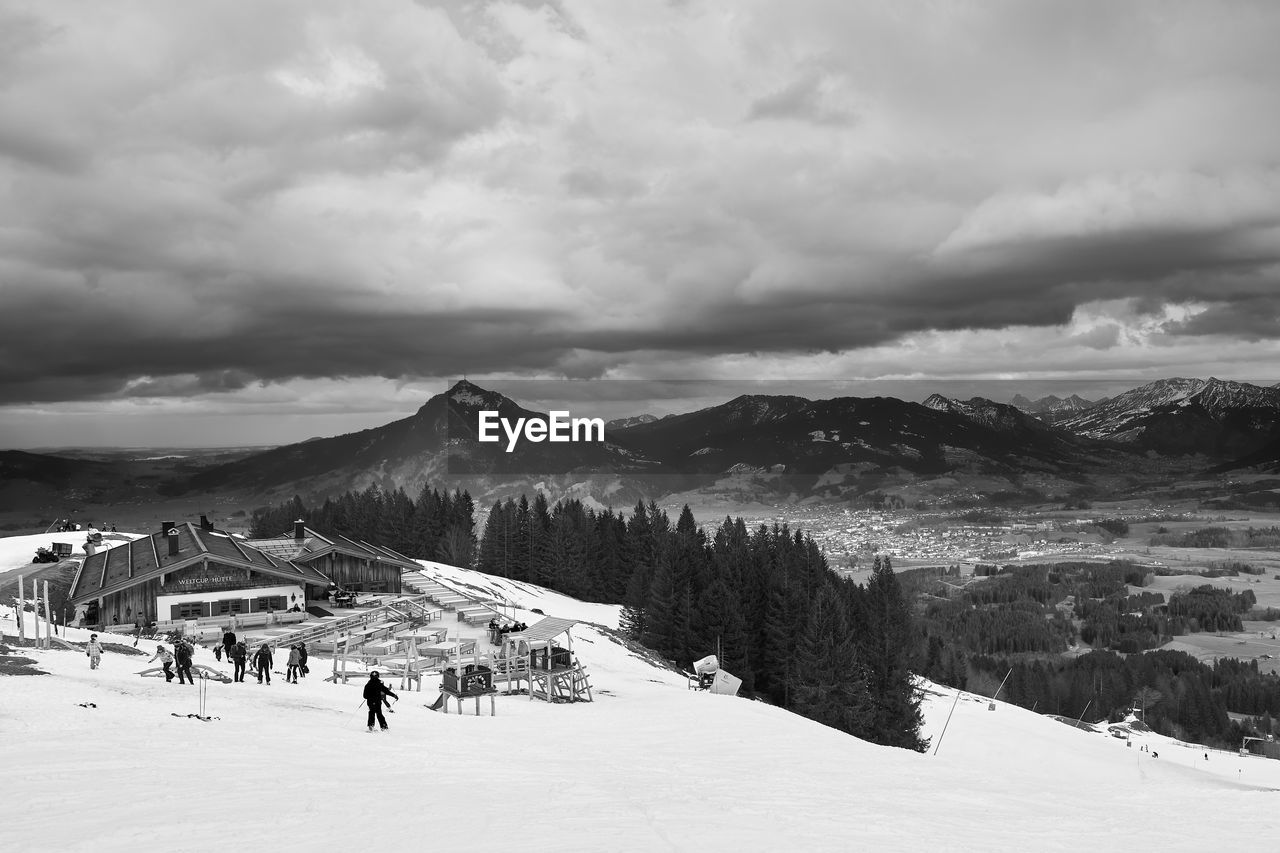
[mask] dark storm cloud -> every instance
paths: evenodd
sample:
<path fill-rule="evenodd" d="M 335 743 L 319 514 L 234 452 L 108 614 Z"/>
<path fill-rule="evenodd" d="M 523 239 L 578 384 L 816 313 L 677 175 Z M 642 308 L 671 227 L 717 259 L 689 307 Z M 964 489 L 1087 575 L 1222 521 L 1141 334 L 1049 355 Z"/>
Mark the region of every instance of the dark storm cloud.
<path fill-rule="evenodd" d="M 1063 327 L 1100 305 L 1128 304 L 1120 315 L 1034 350 L 1042 370 L 1123 358 L 1141 368 L 1156 363 L 1147 338 L 1168 348 L 1202 336 L 1275 339 L 1275 269 L 1280 260 L 1280 121 L 1271 107 L 1280 67 L 1272 49 L 1280 8 L 1242 2 L 1227 16 L 1209 4 L 895 4 L 894 11 L 838 2 L 710 4 L 417 4 L 298 2 L 245 10 L 216 3 L 170 4 L 148 12 L 44 3 L 0 22 L 0 312 L 0 403 L 225 395 L 294 379 L 545 373 L 584 377 L 643 371 L 646 360 L 694 373 L 741 353 L 767 360 L 776 372 L 812 354 L 861 354 L 920 335 L 909 371 L 1006 371 L 1010 354 L 992 348 L 959 360 L 947 345 L 966 332 Z M 1149 325 L 1172 305 L 1197 313 Z"/>
<path fill-rule="evenodd" d="M 1215 304 L 1188 320 L 1166 324 L 1165 332 L 1172 335 L 1195 336 L 1227 336 L 1255 340 L 1280 340 L 1280 270 L 1275 270 L 1270 280 L 1271 292 L 1267 296 L 1245 299 L 1229 304 Z"/>

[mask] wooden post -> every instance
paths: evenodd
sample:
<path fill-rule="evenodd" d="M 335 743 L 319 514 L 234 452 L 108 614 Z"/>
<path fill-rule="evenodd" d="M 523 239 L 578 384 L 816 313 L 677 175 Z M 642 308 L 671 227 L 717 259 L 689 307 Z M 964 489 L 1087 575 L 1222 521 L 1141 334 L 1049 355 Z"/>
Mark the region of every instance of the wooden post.
<path fill-rule="evenodd" d="M 46 579 L 43 583 L 43 589 L 44 609 L 46 621 L 46 628 L 45 649 L 51 649 L 51 639 L 54 626 L 50 604 L 48 583 Z"/>
<path fill-rule="evenodd" d="M 32 584 L 32 594 L 35 605 L 33 609 L 33 648 L 42 648 L 42 643 L 40 631 L 39 604 L 38 582 L 33 579 Z"/>
<path fill-rule="evenodd" d="M 24 576 L 20 574 L 18 577 L 18 597 L 15 603 L 16 604 L 15 615 L 18 626 L 19 640 L 19 645 L 25 645 L 24 596 Z"/>

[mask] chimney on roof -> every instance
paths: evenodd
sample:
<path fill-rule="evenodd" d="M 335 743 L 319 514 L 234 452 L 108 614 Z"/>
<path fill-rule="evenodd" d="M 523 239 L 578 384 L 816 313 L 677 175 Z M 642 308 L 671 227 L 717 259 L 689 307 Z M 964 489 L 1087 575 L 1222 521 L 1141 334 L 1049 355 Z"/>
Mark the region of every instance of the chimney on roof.
<path fill-rule="evenodd" d="M 172 521 L 162 521 L 160 527 L 160 531 L 161 535 L 167 535 L 169 530 L 174 528 L 176 525 L 176 523 Z"/>
<path fill-rule="evenodd" d="M 300 541 L 306 539 L 305 525 L 305 521 L 302 519 L 297 519 L 294 523 L 294 539 Z"/>
<path fill-rule="evenodd" d="M 200 516 L 200 528 L 204 531 L 212 531 L 214 528 L 212 522 L 209 521 L 206 515 L 202 514 Z"/>
<path fill-rule="evenodd" d="M 167 534 L 170 556 L 175 556 L 179 554 L 179 534 L 177 526 L 173 526 L 168 529 Z"/>

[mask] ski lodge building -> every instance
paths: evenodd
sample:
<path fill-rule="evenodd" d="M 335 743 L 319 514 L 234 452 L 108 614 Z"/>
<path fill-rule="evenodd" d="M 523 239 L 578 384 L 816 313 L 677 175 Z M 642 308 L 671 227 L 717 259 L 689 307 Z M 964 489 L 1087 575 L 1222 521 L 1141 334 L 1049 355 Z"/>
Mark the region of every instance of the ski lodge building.
<path fill-rule="evenodd" d="M 202 519 L 202 524 L 164 522 L 160 531 L 117 547 L 88 554 L 75 576 L 68 597 L 85 624 L 124 624 L 182 620 L 306 608 L 309 601 L 320 601 L 333 588 L 356 592 L 401 592 L 401 571 L 420 569 L 416 562 L 390 549 L 338 536 L 324 536 L 296 521 L 293 533 L 260 540 L 239 539 L 218 531 Z"/>

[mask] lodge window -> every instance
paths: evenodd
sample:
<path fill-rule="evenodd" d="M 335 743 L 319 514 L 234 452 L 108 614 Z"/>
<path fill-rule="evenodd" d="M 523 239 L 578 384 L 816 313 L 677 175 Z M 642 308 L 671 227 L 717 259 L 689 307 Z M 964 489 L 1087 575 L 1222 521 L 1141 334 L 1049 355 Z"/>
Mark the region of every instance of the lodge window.
<path fill-rule="evenodd" d="M 271 596 L 267 597 L 258 597 L 256 609 L 259 611 L 278 610 L 285 610 L 285 600 L 284 596 Z"/>
<path fill-rule="evenodd" d="M 175 606 L 175 617 L 181 619 L 188 619 L 199 618 L 204 615 L 204 603 L 196 601 L 179 604 Z"/>
<path fill-rule="evenodd" d="M 245 603 L 243 599 L 234 599 L 230 600 L 220 600 L 217 602 L 218 610 L 218 615 L 226 615 L 234 613 L 236 614 L 243 613 L 245 609 Z"/>

